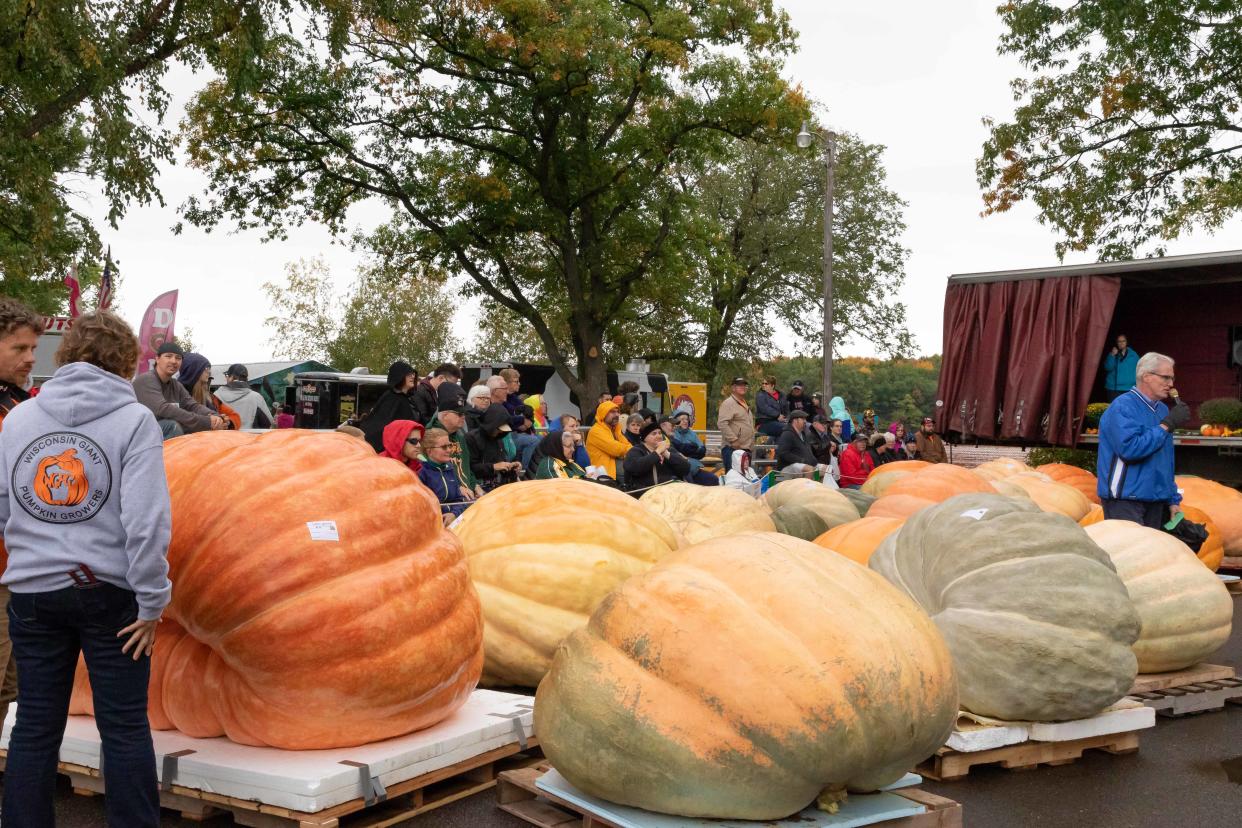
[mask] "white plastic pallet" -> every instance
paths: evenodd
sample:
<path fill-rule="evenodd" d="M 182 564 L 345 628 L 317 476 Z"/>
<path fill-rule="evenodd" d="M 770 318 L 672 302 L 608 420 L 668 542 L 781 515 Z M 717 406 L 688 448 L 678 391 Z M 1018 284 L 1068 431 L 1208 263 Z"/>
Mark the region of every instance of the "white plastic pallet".
<path fill-rule="evenodd" d="M 978 752 L 1021 743 L 1026 741 L 1059 742 L 1127 732 L 1154 727 L 1156 718 L 1154 710 L 1128 698 L 1124 698 L 1095 716 L 1085 719 L 1063 722 L 1011 722 L 973 715 L 964 711 L 946 745 L 959 752 Z"/>
<path fill-rule="evenodd" d="M 622 828 L 760 828 L 856 828 L 927 812 L 927 807 L 892 793 L 849 794 L 835 815 L 820 811 L 812 805 L 798 814 L 782 820 L 757 822 L 753 821 L 702 819 L 661 814 L 616 804 L 582 793 L 555 770 L 549 770 L 537 779 L 536 786 L 539 790 L 576 805 L 592 815 Z M 883 790 L 890 791 L 919 784 L 923 779 L 915 774 L 906 774 L 902 779 Z"/>
<path fill-rule="evenodd" d="M 179 757 L 174 782 L 180 786 L 305 812 L 317 812 L 360 797 L 360 769 L 341 762 L 364 763 L 385 787 L 430 773 L 508 745 L 523 741 L 533 735 L 533 697 L 487 690 L 476 690 L 455 714 L 432 728 L 402 737 L 356 747 L 311 751 L 293 751 L 241 745 L 223 738 L 196 739 L 174 731 L 153 731 L 157 772 L 162 773 L 164 755 L 190 749 L 193 753 Z M 92 716 L 70 716 L 60 754 L 60 761 L 97 769 L 100 762 L 100 738 Z M 12 705 L 0 739 L 0 746 L 6 750 L 17 707 Z"/>

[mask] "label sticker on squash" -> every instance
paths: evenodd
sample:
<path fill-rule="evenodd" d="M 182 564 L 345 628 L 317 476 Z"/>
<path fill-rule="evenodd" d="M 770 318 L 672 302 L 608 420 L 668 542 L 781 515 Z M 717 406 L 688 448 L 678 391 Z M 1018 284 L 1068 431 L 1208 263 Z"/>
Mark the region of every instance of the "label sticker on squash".
<path fill-rule="evenodd" d="M 336 542 L 340 540 L 337 526 L 335 521 L 310 521 L 306 524 L 309 530 L 312 541 L 331 541 Z"/>
<path fill-rule="evenodd" d="M 961 517 L 973 519 L 977 521 L 982 519 L 988 512 L 988 508 L 982 507 L 966 511 L 960 514 Z"/>

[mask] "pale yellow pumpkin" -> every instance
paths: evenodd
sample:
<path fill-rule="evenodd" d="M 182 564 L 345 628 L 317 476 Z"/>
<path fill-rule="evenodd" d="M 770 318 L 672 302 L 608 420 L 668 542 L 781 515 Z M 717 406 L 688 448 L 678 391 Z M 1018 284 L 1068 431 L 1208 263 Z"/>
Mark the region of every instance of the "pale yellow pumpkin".
<path fill-rule="evenodd" d="M 1030 471 L 1030 467 L 1018 460 L 1006 457 L 1000 457 L 976 466 L 972 471 L 988 480 L 1003 479 L 1018 474 Z"/>
<path fill-rule="evenodd" d="M 683 536 L 687 544 L 693 544 L 714 538 L 750 531 L 776 531 L 769 509 L 759 500 L 740 490 L 722 486 L 708 487 L 676 482 L 651 488 L 641 496 L 640 503 L 664 519 Z"/>
<path fill-rule="evenodd" d="M 1232 599 L 1222 582 L 1202 564 L 1189 548 L 1168 533 L 1123 520 L 1105 520 L 1085 528 L 1091 539 L 1109 555 L 1143 623 L 1140 637 L 1133 645 L 1140 673 L 1165 672 L 1188 667 L 1208 657 L 1230 638 L 1233 607 Z"/>
<path fill-rule="evenodd" d="M 1044 475 L 1033 473 L 1013 475 L 1004 479 L 1004 482 L 1022 488 L 1042 511 L 1065 515 L 1076 522 L 1084 518 L 1091 512 L 1092 504 L 1079 490 L 1068 485 L 1052 481 Z"/>
<path fill-rule="evenodd" d="M 597 483 L 572 479 L 551 479 L 520 482 L 499 487 L 472 505 L 452 528 L 464 547 L 470 573 L 482 603 L 484 623 L 484 684 L 536 686 L 549 667 L 556 648 L 567 635 L 584 625 L 601 600 L 627 578 L 646 569 L 679 546 L 679 537 L 670 525 L 630 496 Z"/>

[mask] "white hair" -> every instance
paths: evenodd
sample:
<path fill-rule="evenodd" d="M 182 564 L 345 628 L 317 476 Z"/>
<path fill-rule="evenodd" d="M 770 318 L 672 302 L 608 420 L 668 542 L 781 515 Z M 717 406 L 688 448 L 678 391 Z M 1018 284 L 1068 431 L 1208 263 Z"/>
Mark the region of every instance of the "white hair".
<path fill-rule="evenodd" d="M 498 374 L 487 377 L 486 386 L 490 392 L 502 388 L 508 388 L 508 381 L 499 375 Z"/>
<path fill-rule="evenodd" d="M 896 435 L 890 432 L 885 432 L 884 435 L 885 442 L 889 445 L 894 445 L 896 442 Z"/>
<path fill-rule="evenodd" d="M 480 385 L 472 386 L 467 395 L 469 402 L 481 397 L 490 397 L 490 389 L 485 385 Z"/>
<path fill-rule="evenodd" d="M 1140 378 L 1148 374 L 1155 374 L 1161 364 L 1168 363 L 1171 367 L 1175 364 L 1173 359 L 1165 355 L 1155 352 L 1148 352 L 1139 359 L 1136 369 L 1136 377 Z"/>

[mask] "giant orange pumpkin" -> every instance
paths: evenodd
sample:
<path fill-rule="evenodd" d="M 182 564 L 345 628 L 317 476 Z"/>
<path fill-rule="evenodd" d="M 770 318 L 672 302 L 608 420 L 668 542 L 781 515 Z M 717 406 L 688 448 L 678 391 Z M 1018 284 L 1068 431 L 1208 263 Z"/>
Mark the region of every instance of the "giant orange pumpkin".
<path fill-rule="evenodd" d="M 814 540 L 815 544 L 834 551 L 862 565 L 867 565 L 871 555 L 879 545 L 887 536 L 901 527 L 904 522 L 901 518 L 881 517 L 864 517 L 864 518 L 840 525 L 820 535 Z"/>
<path fill-rule="evenodd" d="M 481 611 L 458 538 L 443 529 L 438 502 L 403 464 L 376 455 L 365 443 L 340 434 L 281 429 L 260 435 L 212 431 L 169 440 L 164 449 L 174 528 L 168 555 L 173 596 L 158 634 L 152 665 L 149 717 L 154 727 L 173 727 L 195 737 L 226 736 L 236 742 L 298 750 L 352 746 L 390 738 L 433 725 L 457 710 L 475 688 L 483 665 Z M 314 540 L 310 522 L 332 521 L 339 540 Z M 73 703 L 73 712 L 90 712 L 84 681 Z"/>
<path fill-rule="evenodd" d="M 61 506 L 75 506 L 81 503 L 89 490 L 89 485 L 82 462 L 76 455 L 77 449 L 69 449 L 58 455 L 46 457 L 38 464 L 34 481 L 35 495 L 48 505 Z"/>
<path fill-rule="evenodd" d="M 585 627 L 573 633 L 560 648 L 535 698 L 535 724 L 543 749 L 553 765 L 583 792 L 623 804 L 685 816 L 764 820 L 782 818 L 809 805 L 824 788 L 872 790 L 892 782 L 944 743 L 958 714 L 957 686 L 948 646 L 926 614 L 878 575 L 805 541 L 773 533 L 746 533 L 714 539 L 673 553 L 646 572 L 629 579 L 603 601 Z"/>
<path fill-rule="evenodd" d="M 984 493 L 995 494 L 996 490 L 985 478 L 961 467 L 948 464 L 934 464 L 929 467 L 909 474 L 887 488 L 868 512 L 868 516 L 907 518 L 924 508 L 959 494 L 970 493 Z"/>
<path fill-rule="evenodd" d="M 1234 556 L 1242 556 L 1242 492 L 1216 482 L 1196 477 L 1178 476 L 1175 481 L 1183 494 L 1183 505 L 1193 506 L 1209 515 L 1222 533 L 1225 555 Z"/>
<path fill-rule="evenodd" d="M 927 461 L 917 460 L 903 460 L 884 464 L 876 467 L 868 474 L 868 479 L 894 472 L 915 472 L 930 467 L 932 464 Z"/>
<path fill-rule="evenodd" d="M 1099 504 L 1100 500 L 1097 491 L 1097 479 L 1095 475 L 1088 471 L 1079 467 L 1061 463 L 1049 463 L 1037 467 L 1036 470 L 1046 475 L 1057 482 L 1072 486 L 1077 489 L 1093 504 Z"/>

